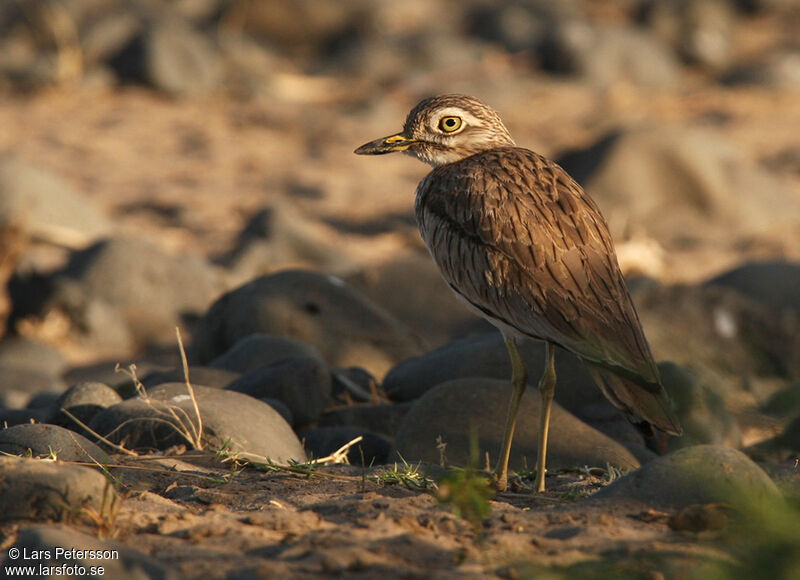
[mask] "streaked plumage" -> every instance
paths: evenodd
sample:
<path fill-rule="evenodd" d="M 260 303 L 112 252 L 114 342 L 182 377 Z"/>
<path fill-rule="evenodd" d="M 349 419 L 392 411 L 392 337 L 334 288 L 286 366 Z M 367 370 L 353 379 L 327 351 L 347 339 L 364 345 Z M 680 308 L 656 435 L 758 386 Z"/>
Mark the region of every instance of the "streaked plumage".
<path fill-rule="evenodd" d="M 514 363 L 516 338 L 534 338 L 567 349 L 583 359 L 608 399 L 635 421 L 643 420 L 668 433 L 680 434 L 680 428 L 669 406 L 649 347 L 620 272 L 608 228 L 596 204 L 559 165 L 527 149 L 517 147 L 497 114 L 477 99 L 460 95 L 446 95 L 425 100 L 410 112 L 402 133 L 366 144 L 355 152 L 372 155 L 401 149 L 435 166 L 417 188 L 416 213 L 420 232 L 449 287 L 475 312 L 487 318 L 504 333 Z M 516 409 L 509 413 L 510 441 Z M 515 368 L 515 376 L 524 377 L 524 368 Z M 543 425 L 543 436 L 546 445 L 547 425 Z M 543 469 L 544 449 L 539 450 Z"/>

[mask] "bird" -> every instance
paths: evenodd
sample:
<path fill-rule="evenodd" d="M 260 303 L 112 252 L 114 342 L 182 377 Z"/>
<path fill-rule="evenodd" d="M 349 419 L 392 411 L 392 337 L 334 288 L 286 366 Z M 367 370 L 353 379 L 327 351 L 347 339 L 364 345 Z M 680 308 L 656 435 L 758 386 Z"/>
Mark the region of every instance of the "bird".
<path fill-rule="evenodd" d="M 682 429 L 660 380 L 659 372 L 621 272 L 608 226 L 597 204 L 560 165 L 528 149 L 518 147 L 496 111 L 474 96 L 447 93 L 422 100 L 409 112 L 401 132 L 366 143 L 354 151 L 361 156 L 405 152 L 433 167 L 416 188 L 415 213 L 420 233 L 445 281 L 468 309 L 486 319 L 502 333 L 511 363 L 511 396 L 498 460 L 491 479 L 498 493 L 507 490 L 509 458 L 520 402 L 527 385 L 527 370 L 517 346 L 521 340 L 532 339 L 545 342 L 545 369 L 537 385 L 541 399 L 538 436 L 535 492 L 545 492 L 546 459 L 550 417 L 556 382 L 555 349 L 560 348 L 579 356 L 606 397 L 632 421 L 648 431 L 680 436 Z"/>

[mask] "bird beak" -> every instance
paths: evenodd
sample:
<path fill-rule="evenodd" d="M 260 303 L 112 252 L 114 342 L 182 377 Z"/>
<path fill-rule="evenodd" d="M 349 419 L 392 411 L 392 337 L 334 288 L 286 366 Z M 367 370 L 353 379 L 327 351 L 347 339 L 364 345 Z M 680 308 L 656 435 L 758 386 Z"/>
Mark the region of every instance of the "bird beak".
<path fill-rule="evenodd" d="M 365 144 L 355 150 L 355 153 L 361 155 L 377 155 L 406 150 L 418 141 L 409 137 L 401 133 L 381 138 Z"/>

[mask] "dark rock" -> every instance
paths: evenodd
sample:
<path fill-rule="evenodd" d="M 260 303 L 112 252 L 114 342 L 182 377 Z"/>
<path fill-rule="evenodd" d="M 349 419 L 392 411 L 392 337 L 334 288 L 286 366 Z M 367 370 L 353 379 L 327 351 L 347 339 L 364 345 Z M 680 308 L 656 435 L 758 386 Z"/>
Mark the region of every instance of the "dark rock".
<path fill-rule="evenodd" d="M 46 409 L 0 409 L 0 425 L 11 427 L 16 425 L 27 424 L 33 422 L 40 423 L 46 420 L 50 411 Z"/>
<path fill-rule="evenodd" d="M 111 483 L 99 471 L 86 467 L 18 457 L 0 456 L 0 521 L 22 520 L 45 521 L 51 520 L 96 523 L 91 516 L 108 512 L 114 501 L 116 494 Z"/>
<path fill-rule="evenodd" d="M 261 277 L 224 295 L 214 303 L 198 324 L 190 352 L 190 360 L 202 364 L 209 362 L 227 350 L 242 338 L 250 334 L 265 333 L 295 338 L 316 345 L 327 364 L 339 366 L 361 365 L 380 377 L 395 363 L 419 352 L 418 342 L 407 329 L 389 315 L 335 277 L 304 271 L 285 271 Z"/>
<path fill-rule="evenodd" d="M 53 348 L 43 343 L 28 338 L 17 336 L 11 336 L 0 341 L 0 366 L 10 366 L 32 370 L 42 374 L 53 376 L 59 376 L 67 369 L 67 363 L 61 354 Z"/>
<path fill-rule="evenodd" d="M 701 444 L 723 445 L 736 448 L 741 445 L 741 432 L 734 418 L 726 408 L 724 399 L 718 391 L 711 388 L 687 369 L 673 363 L 660 363 L 659 369 L 664 387 L 668 394 L 683 428 L 683 434 L 679 437 L 669 437 L 668 444 L 671 449 Z"/>
<path fill-rule="evenodd" d="M 49 391 L 39 392 L 33 395 L 29 400 L 26 407 L 32 409 L 50 409 L 60 396 L 59 392 Z"/>
<path fill-rule="evenodd" d="M 110 458 L 102 449 L 81 435 L 72 431 L 55 425 L 43 424 L 21 424 L 0 431 L 0 453 L 4 453 L 23 456 L 43 457 L 47 458 L 54 454 L 60 461 L 98 463 L 104 465 L 110 464 Z"/>
<path fill-rule="evenodd" d="M 225 448 L 231 452 L 270 458 L 274 461 L 283 462 L 290 460 L 303 461 L 305 457 L 300 442 L 280 414 L 266 403 L 240 393 L 198 385 L 192 385 L 202 421 L 202 445 L 217 450 Z M 148 391 L 148 399 L 138 398 L 130 399 L 101 411 L 93 418 L 90 427 L 113 442 L 134 450 L 166 449 L 174 445 L 193 445 L 197 440 L 197 414 L 185 383 L 167 383 Z"/>
<path fill-rule="evenodd" d="M 219 368 L 189 365 L 189 379 L 192 384 L 198 384 L 214 388 L 224 388 L 240 378 L 241 373 Z M 185 382 L 185 375 L 182 367 L 168 370 L 153 371 L 142 378 L 142 384 L 148 389 L 164 383 L 174 383 Z"/>
<path fill-rule="evenodd" d="M 349 406 L 327 412 L 320 418 L 319 425 L 323 427 L 353 427 L 383 435 L 393 439 L 402 421 L 413 403 L 397 403 L 393 404 L 359 405 Z"/>
<path fill-rule="evenodd" d="M 489 323 L 469 312 L 443 280 L 430 256 L 413 253 L 346 278 L 346 281 L 405 324 L 416 334 L 424 338 L 427 344 L 438 346 L 460 337 L 480 332 L 488 332 L 493 328 Z"/>
<path fill-rule="evenodd" d="M 477 435 L 481 462 L 488 451 L 493 462 L 497 460 L 501 443 L 511 389 L 509 382 L 483 378 L 450 380 L 431 390 L 413 404 L 397 433 L 395 448 L 406 461 L 425 461 L 438 464 L 441 460 L 436 438 L 440 437 L 446 445 L 444 453 L 450 464 L 465 466 L 469 463 L 470 433 L 474 430 Z M 547 466 L 552 470 L 588 465 L 593 466 L 604 466 L 608 463 L 626 470 L 634 469 L 640 465 L 635 457 L 621 445 L 578 419 L 555 402 L 552 409 L 548 447 Z M 522 399 L 516 431 L 511 451 L 510 467 L 518 470 L 526 466 L 531 469 L 536 465 L 540 400 L 538 393 L 532 389 Z"/>
<path fill-rule="evenodd" d="M 800 264 L 777 260 L 779 261 L 756 262 L 744 264 L 717 276 L 709 281 L 708 285 L 725 287 L 730 288 L 749 298 L 766 306 L 778 310 L 790 310 L 800 314 Z"/>
<path fill-rule="evenodd" d="M 337 368 L 331 369 L 331 396 L 338 401 L 347 402 L 347 401 L 374 402 L 377 396 L 379 389 L 378 383 L 374 376 L 366 370 L 360 367 L 351 367 L 347 368 Z"/>
<path fill-rule="evenodd" d="M 618 497 L 637 500 L 660 509 L 684 508 L 690 505 L 721 502 L 736 506 L 748 502 L 779 501 L 782 495 L 767 474 L 744 454 L 734 449 L 720 446 L 702 445 L 682 449 L 649 462 L 640 468 L 597 492 L 591 499 L 613 498 Z"/>
<path fill-rule="evenodd" d="M 289 358 L 303 357 L 321 359 L 321 354 L 317 348 L 302 341 L 284 337 L 264 334 L 253 334 L 244 337 L 238 341 L 228 350 L 209 363 L 212 368 L 223 369 L 240 373 L 247 373 Z"/>
<path fill-rule="evenodd" d="M 60 392 L 66 387 L 61 380 L 51 375 L 42 373 L 36 370 L 21 367 L 11 366 L 3 362 L 0 366 L 0 407 L 13 408 L 22 408 L 28 405 L 31 398 L 39 392 Z"/>
<path fill-rule="evenodd" d="M 698 376 L 700 381 L 724 396 L 743 388 L 743 381 L 752 376 L 785 378 L 800 375 L 800 362 L 795 354 L 800 351 L 800 335 L 782 322 L 773 310 L 751 300 L 732 290 L 718 286 L 668 286 L 650 285 L 633 290 L 632 296 L 653 351 L 661 357 L 682 365 Z"/>
<path fill-rule="evenodd" d="M 358 428 L 338 427 L 321 427 L 301 432 L 300 437 L 303 441 L 307 454 L 317 459 L 328 456 L 359 436 L 364 437 L 361 441 L 350 447 L 347 454 L 348 460 L 351 465 L 361 465 L 368 466 L 386 463 L 391 449 L 391 444 L 382 436 Z"/>
<path fill-rule="evenodd" d="M 23 224 L 31 238 L 76 247 L 81 247 L 107 234 L 112 229 L 109 220 L 60 177 L 40 167 L 30 165 L 21 159 L 7 155 L 0 157 L 0 223 Z"/>
<path fill-rule="evenodd" d="M 227 387 L 228 390 L 244 393 L 256 398 L 273 398 L 285 403 L 297 425 L 306 425 L 317 421 L 329 400 L 331 389 L 330 375 L 327 366 L 316 357 L 295 357 L 282 360 L 247 373 Z"/>
<path fill-rule="evenodd" d="M 269 398 L 262 398 L 261 400 L 270 406 L 280 414 L 283 418 L 289 425 L 294 426 L 295 422 L 291 411 L 289 408 L 284 402 L 277 399 Z"/>
<path fill-rule="evenodd" d="M 126 546 L 107 541 L 103 541 L 63 525 L 33 525 L 23 528 L 14 546 L 24 553 L 49 554 L 50 556 L 37 558 L 35 562 L 37 566 L 64 568 L 71 566 L 80 567 L 88 571 L 94 568 L 103 567 L 103 573 L 96 575 L 119 580 L 175 580 L 181 577 L 178 573 L 168 569 L 145 554 Z M 99 559 L 56 557 L 57 549 L 85 551 L 93 550 L 97 553 L 113 553 L 116 557 Z M 3 563 L 4 569 L 20 561 L 7 557 Z"/>
<path fill-rule="evenodd" d="M 120 312 L 136 339 L 143 342 L 163 340 L 172 344 L 175 340 L 175 328 L 186 314 L 202 312 L 221 289 L 221 281 L 216 271 L 202 259 L 189 255 L 177 257 L 168 255 L 159 248 L 139 238 L 112 238 L 96 244 L 83 251 L 73 254 L 61 277 L 79 286 L 71 292 L 84 297 L 85 303 L 92 305 L 91 299 L 99 299 Z M 57 291 L 55 301 L 59 301 L 61 292 Z M 84 323 L 79 319 L 74 324 Z M 92 314 L 87 311 L 84 316 Z"/>
<path fill-rule="evenodd" d="M 721 80 L 725 83 L 731 85 L 751 84 L 770 88 L 788 90 L 797 90 L 800 86 L 800 51 L 795 50 L 769 54 L 764 58 L 736 66 L 725 74 Z"/>
<path fill-rule="evenodd" d="M 623 239 L 629 223 L 635 223 L 663 245 L 682 245 L 703 241 L 714 241 L 734 230 L 743 236 L 764 234 L 793 226 L 790 217 L 800 213 L 800 200 L 771 175 L 758 168 L 730 143 L 706 129 L 673 126 L 669 127 L 642 127 L 609 134 L 587 149 L 563 155 L 558 162 L 594 197 L 607 219 L 614 238 Z"/>
<path fill-rule="evenodd" d="M 84 433 L 83 427 L 67 414 L 64 410 L 68 411 L 73 416 L 83 423 L 87 425 L 96 414 L 106 408 L 122 401 L 122 397 L 114 389 L 103 383 L 95 382 L 84 382 L 72 386 L 63 393 L 51 407 L 48 422 L 71 430 L 80 433 Z"/>

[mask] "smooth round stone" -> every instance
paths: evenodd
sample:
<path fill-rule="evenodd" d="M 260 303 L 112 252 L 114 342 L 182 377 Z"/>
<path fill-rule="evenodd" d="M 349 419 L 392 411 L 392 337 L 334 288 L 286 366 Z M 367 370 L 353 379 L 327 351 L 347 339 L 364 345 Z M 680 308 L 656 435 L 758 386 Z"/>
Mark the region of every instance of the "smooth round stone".
<path fill-rule="evenodd" d="M 238 341 L 227 351 L 213 360 L 209 366 L 216 369 L 222 369 L 239 373 L 248 373 L 289 358 L 306 357 L 321 359 L 321 354 L 317 348 L 302 341 L 279 336 L 264 334 L 254 334 L 245 337 Z"/>
<path fill-rule="evenodd" d="M 103 409 L 122 401 L 122 397 L 112 388 L 104 383 L 96 382 L 84 382 L 72 386 L 63 393 L 52 406 L 48 422 L 70 429 L 77 432 L 83 433 L 83 427 L 67 414 L 64 409 L 83 423 L 88 425 L 94 415 Z"/>
<path fill-rule="evenodd" d="M 241 375 L 240 373 L 220 368 L 215 368 L 193 365 L 189 365 L 189 379 L 191 384 L 195 384 L 216 388 L 224 388 L 238 379 Z M 142 380 L 142 384 L 147 388 L 153 388 L 165 383 L 185 382 L 185 375 L 183 367 L 167 370 L 155 371 L 145 376 Z"/>
<path fill-rule="evenodd" d="M 393 438 L 404 418 L 413 404 L 412 402 L 404 403 L 347 406 L 327 412 L 320 418 L 319 427 L 355 427 Z"/>
<path fill-rule="evenodd" d="M 267 457 L 277 462 L 304 461 L 305 455 L 299 440 L 282 416 L 266 403 L 244 394 L 198 385 L 192 385 L 202 421 L 202 445 L 212 449 L 226 448 L 233 453 L 248 453 L 262 458 Z M 166 449 L 174 445 L 192 445 L 180 432 L 195 440 L 198 426 L 197 414 L 185 383 L 166 383 L 148 391 L 148 399 L 138 398 L 130 399 L 101 411 L 93 419 L 90 427 L 113 442 L 135 450 Z M 170 409 L 181 419 L 182 423 L 171 414 Z"/>
<path fill-rule="evenodd" d="M 118 580 L 177 580 L 181 577 L 176 571 L 168 569 L 162 564 L 153 560 L 148 556 L 130 547 L 107 541 L 103 541 L 66 526 L 49 524 L 43 525 L 26 526 L 20 533 L 14 546 L 22 552 L 42 554 L 47 553 L 50 557 L 40 557 L 35 560 L 36 564 L 49 567 L 70 566 L 81 566 L 87 570 L 93 567 L 103 566 L 103 577 Z M 108 550 L 114 550 L 117 557 L 100 559 L 55 557 L 57 549 L 104 552 Z M 9 566 L 19 562 L 6 558 L 3 565 Z"/>
<path fill-rule="evenodd" d="M 406 327 L 338 278 L 308 271 L 288 270 L 258 278 L 223 295 L 210 308 L 198 324 L 189 354 L 191 362 L 206 364 L 226 351 L 243 337 L 253 334 L 270 334 L 293 338 L 316 346 L 328 364 L 338 366 L 362 366 L 381 378 L 397 361 L 420 353 L 419 341 Z"/>
<path fill-rule="evenodd" d="M 776 261 L 755 262 L 744 264 L 717 276 L 709 281 L 708 285 L 724 286 L 732 289 L 751 299 L 771 308 L 800 311 L 800 264 L 780 260 Z"/>
<path fill-rule="evenodd" d="M 445 454 L 450 464 L 463 466 L 469 463 L 470 437 L 473 429 L 477 435 L 481 462 L 488 451 L 492 463 L 496 462 L 499 454 L 511 391 L 510 382 L 485 378 L 450 380 L 435 387 L 414 403 L 400 427 L 395 442 L 396 451 L 407 461 L 424 461 L 438 464 L 441 460 L 436 440 L 440 437 L 446 444 Z M 547 459 L 548 469 L 553 470 L 586 466 L 604 466 L 608 463 L 624 470 L 636 469 L 640 465 L 638 460 L 623 446 L 581 421 L 555 402 L 552 408 Z M 509 464 L 511 469 L 536 468 L 540 399 L 537 390 L 530 387 L 521 401 Z"/>
<path fill-rule="evenodd" d="M 97 523 L 89 518 L 88 513 L 102 513 L 116 494 L 112 485 L 100 471 L 81 466 L 24 458 L 4 456 L 0 455 L 0 521 L 26 520 L 43 521 L 62 521 L 67 517 L 73 520 L 86 520 L 87 524 Z"/>
<path fill-rule="evenodd" d="M 4 365 L 31 370 L 50 376 L 59 376 L 67 369 L 67 363 L 61 354 L 53 348 L 47 345 L 28 338 L 17 336 L 3 338 L 0 342 L 0 365 Z"/>
<path fill-rule="evenodd" d="M 79 434 L 59 426 L 47 424 L 20 424 L 0 431 L 0 452 L 23 456 L 48 457 L 53 453 L 60 461 L 66 461 L 96 463 L 107 466 L 111 461 L 109 456 L 95 444 Z"/>
<path fill-rule="evenodd" d="M 306 451 L 311 457 L 320 458 L 328 456 L 359 436 L 364 437 L 361 441 L 350 447 L 347 454 L 348 460 L 351 465 L 363 465 L 367 466 L 386 463 L 392 446 L 387 439 L 377 434 L 356 428 L 342 427 L 322 427 L 301 432 L 300 437 L 304 443 Z"/>
<path fill-rule="evenodd" d="M 700 445 L 681 449 L 668 455 L 657 458 L 645 464 L 639 469 L 616 481 L 594 494 L 592 499 L 621 498 L 637 500 L 657 508 L 672 509 L 697 504 L 722 502 L 734 505 L 745 505 L 750 502 L 779 501 L 783 499 L 775 484 L 763 470 L 739 450 L 727 447 L 708 445 Z"/>
<path fill-rule="evenodd" d="M 258 399 L 267 398 L 276 399 L 284 403 L 289 409 L 296 425 L 307 425 L 318 420 L 330 399 L 331 385 L 330 375 L 327 366 L 320 360 L 314 357 L 296 357 L 283 360 L 247 373 L 227 387 L 228 390 L 244 393 Z"/>
<path fill-rule="evenodd" d="M 0 366 L 0 407 L 13 408 L 22 408 L 27 406 L 32 397 L 41 392 L 62 392 L 66 387 L 60 379 L 52 375 L 40 372 L 34 369 L 12 366 L 3 362 Z"/>

